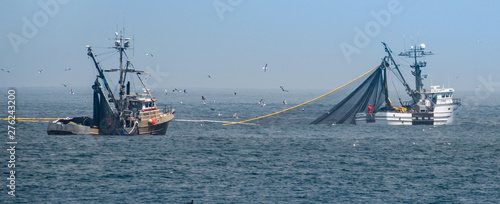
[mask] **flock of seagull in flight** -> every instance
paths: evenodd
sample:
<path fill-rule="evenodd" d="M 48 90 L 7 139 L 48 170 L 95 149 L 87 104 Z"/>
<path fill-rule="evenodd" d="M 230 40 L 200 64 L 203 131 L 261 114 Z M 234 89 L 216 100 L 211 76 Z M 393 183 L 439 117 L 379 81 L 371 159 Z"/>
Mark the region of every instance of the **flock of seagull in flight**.
<path fill-rule="evenodd" d="M 175 88 L 171 91 L 174 93 L 182 93 L 187 94 L 187 90 L 185 89 L 181 89 Z M 262 107 L 265 107 L 266 105 L 266 101 L 263 99 L 259 99 L 261 100 L 257 103 Z M 206 97 L 202 95 L 202 97 L 201 95 L 202 102 L 205 106 L 207 103 L 207 99 Z M 267 72 L 268 68 L 268 64 L 265 64 L 262 68 L 264 72 Z M 280 86 L 281 91 L 285 92 L 289 92 L 284 86 Z M 238 119 L 237 113 L 236 111 L 233 115 L 233 119 L 234 118 Z M 283 99 L 282 103 L 285 105 L 287 105 L 287 103 L 286 99 Z M 164 92 L 167 96 L 168 95 L 168 91 L 169 90 L 165 89 Z M 221 112 L 219 110 L 217 116 L 222 116 Z M 210 79 L 212 79 L 212 75 L 208 75 L 206 76 Z M 180 104 L 184 104 L 183 101 L 179 101 L 178 103 Z M 209 108 L 213 111 L 217 110 L 214 108 L 213 108 Z M 237 95 L 237 93 L 233 91 L 233 95 Z M 215 99 L 210 102 L 215 103 Z M 149 55 L 151 54 L 147 54 L 145 55 Z"/>
<path fill-rule="evenodd" d="M 174 88 L 172 91 L 175 92 L 188 94 L 186 89 L 181 90 L 181 89 Z M 264 99 L 261 99 L 258 103 L 261 107 L 265 107 L 266 105 L 266 103 Z M 268 64 L 266 64 L 261 68 L 265 71 L 263 72 L 267 72 L 268 68 Z M 284 88 L 284 86 L 280 86 L 281 90 L 284 92 L 290 92 Z M 9 74 L 12 73 L 8 70 L 4 69 L 0 69 L 0 70 Z M 206 105 L 206 98 L 203 96 L 201 96 L 204 105 L 205 103 Z M 150 56 L 153 57 L 153 54 L 149 53 L 145 53 L 146 56 Z M 66 88 L 68 88 L 70 84 L 61 84 Z M 45 70 L 41 69 L 39 71 L 38 69 L 38 74 L 40 74 Z M 70 89 L 70 94 L 75 94 L 73 90 L 74 89 Z M 234 113 L 232 117 L 237 118 L 237 113 Z M 66 71 L 70 71 L 71 69 L 72 68 L 67 68 L 63 70 Z M 284 98 L 283 103 L 285 106 L 287 103 L 287 102 Z M 211 75 L 207 75 L 209 79 L 213 79 Z M 166 88 L 164 91 L 167 96 L 168 92 Z M 219 110 L 218 116 L 221 116 L 221 114 Z M 232 94 L 237 95 L 236 91 Z M 183 104 L 182 100 L 178 103 Z M 215 100 L 211 101 L 214 102 L 215 102 Z M 212 108 L 212 110 L 216 110 L 214 109 Z"/>
<path fill-rule="evenodd" d="M 75 95 L 73 94 L 75 94 L 72 88 L 70 88 L 70 90 L 69 94 Z M 41 69 L 36 72 L 39 74 L 40 74 L 45 70 Z M 67 87 L 71 84 L 62 84 L 65 88 L 69 88 Z M 71 69 L 72 68 L 68 68 L 64 69 L 64 71 L 70 71 Z M 1 70 L 6 72 L 9 73 L 10 73 L 10 71 L 2 69 Z"/>

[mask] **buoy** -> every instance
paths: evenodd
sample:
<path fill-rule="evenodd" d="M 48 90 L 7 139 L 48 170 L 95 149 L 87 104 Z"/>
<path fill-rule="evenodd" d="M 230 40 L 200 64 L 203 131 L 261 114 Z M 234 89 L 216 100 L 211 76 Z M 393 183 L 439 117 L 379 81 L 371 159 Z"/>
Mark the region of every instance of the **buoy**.
<path fill-rule="evenodd" d="M 148 122 L 154 125 L 155 123 L 156 125 L 156 121 L 155 118 L 151 118 L 151 120 L 150 118 Z"/>

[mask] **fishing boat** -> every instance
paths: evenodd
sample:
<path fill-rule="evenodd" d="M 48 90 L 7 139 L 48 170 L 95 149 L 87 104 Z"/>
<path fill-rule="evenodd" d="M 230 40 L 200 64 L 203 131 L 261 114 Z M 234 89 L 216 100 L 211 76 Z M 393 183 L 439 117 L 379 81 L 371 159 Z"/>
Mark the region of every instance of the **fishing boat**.
<path fill-rule="evenodd" d="M 91 46 L 87 45 L 88 56 L 91 58 L 98 74 L 92 87 L 94 91 L 93 96 L 93 125 L 89 134 L 110 135 L 165 135 L 170 121 L 174 120 L 174 114 L 175 110 L 171 108 L 159 109 L 157 106 L 157 100 L 151 95 L 151 91 L 147 88 L 141 76 L 149 73 L 136 70 L 127 55 L 126 50 L 131 49 L 130 45 L 131 39 L 115 32 L 114 45 L 113 49 L 116 49 L 119 55 L 119 69 L 110 69 L 104 70 L 101 66 L 94 53 Z M 118 88 L 119 92 L 115 94 L 111 89 L 104 72 L 119 72 Z M 131 93 L 131 84 L 129 79 L 136 76 L 142 86 L 143 93 Z"/>
<path fill-rule="evenodd" d="M 425 44 L 411 46 L 410 49 L 400 53 L 399 56 L 411 58 L 415 62 L 409 66 L 413 69 L 412 74 L 415 78 L 415 87 L 413 90 L 406 81 L 392 55 L 392 52 L 386 43 L 382 42 L 385 48 L 387 55 L 382 60 L 381 64 L 375 68 L 372 74 L 348 96 L 323 115 L 315 120 L 312 124 L 376 124 L 399 125 L 448 125 L 453 123 L 453 113 L 461 104 L 461 100 L 453 97 L 455 90 L 452 88 L 446 88 L 438 86 L 432 86 L 428 89 L 423 89 L 423 80 L 426 76 L 422 77 L 422 68 L 426 67 L 427 63 L 418 59 L 435 53 L 425 50 Z M 407 101 L 403 101 L 399 97 L 399 106 L 393 106 L 388 94 L 387 77 L 387 71 L 391 71 L 401 83 L 412 100 Z"/>

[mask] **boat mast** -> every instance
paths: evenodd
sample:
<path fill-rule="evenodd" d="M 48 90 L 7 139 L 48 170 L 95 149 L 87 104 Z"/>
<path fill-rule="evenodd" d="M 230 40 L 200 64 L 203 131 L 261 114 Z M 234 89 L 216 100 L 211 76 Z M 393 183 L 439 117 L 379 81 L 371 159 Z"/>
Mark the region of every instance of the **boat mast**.
<path fill-rule="evenodd" d="M 98 72 L 98 76 L 97 77 L 102 79 L 104 84 L 104 86 L 109 94 L 109 96 L 113 102 L 115 102 L 115 98 L 104 75 L 104 72 L 97 60 L 96 57 L 91 48 L 91 46 L 87 45 L 88 51 L 88 56 L 90 56 L 91 57 Z M 117 108 L 120 106 L 116 103 L 114 103 L 116 108 Z"/>
<path fill-rule="evenodd" d="M 398 56 L 405 56 L 409 58 L 414 58 L 414 64 L 409 66 L 415 69 L 411 72 L 415 77 L 415 79 L 416 91 L 419 96 L 419 99 L 423 99 L 424 95 L 422 94 L 423 90 L 423 86 L 421 72 L 421 68 L 425 67 L 427 62 L 423 61 L 417 61 L 417 58 L 423 57 L 427 55 L 432 55 L 434 54 L 430 51 L 425 51 L 425 44 L 419 44 L 421 45 L 417 45 L 411 46 L 410 50 L 406 50 L 405 52 L 401 52 Z"/>
<path fill-rule="evenodd" d="M 120 90 L 119 94 L 120 96 L 120 100 L 121 102 L 125 94 L 125 75 L 127 71 L 123 69 L 123 55 L 127 53 L 124 51 L 130 48 L 130 38 L 123 38 L 123 34 L 118 37 L 118 32 L 115 32 L 115 46 L 114 48 L 118 50 L 120 54 L 120 58 L 119 59 L 120 63 L 119 68 L 120 74 L 120 78 L 119 82 L 120 86 Z M 127 61 L 127 68 L 128 70 L 129 61 Z"/>
<path fill-rule="evenodd" d="M 388 54 L 389 58 L 394 65 L 396 69 L 409 96 L 412 97 L 412 98 L 414 102 L 418 102 L 420 97 L 412 90 L 406 81 L 401 72 L 399 68 L 397 63 L 394 60 L 391 53 L 392 53 L 392 50 L 389 49 L 385 42 L 380 42 L 384 45 L 385 49 L 385 50 Z"/>
<path fill-rule="evenodd" d="M 126 54 L 125 50 L 132 49 L 131 47 L 130 49 L 130 38 L 125 38 L 121 34 L 118 38 L 118 32 L 115 32 L 115 46 L 114 48 L 118 50 L 120 53 L 120 63 L 119 67 L 120 75 L 120 82 L 119 80 L 120 88 L 120 103 L 123 103 L 123 99 L 125 95 L 125 81 L 127 72 L 135 72 L 140 80 L 141 83 L 145 89 L 147 93 L 151 98 L 153 101 L 153 98 L 151 94 L 139 75 L 140 74 L 147 74 L 146 72 L 138 71 L 134 70 L 136 69 L 129 70 L 129 66 L 132 65 L 133 68 L 133 66 Z M 125 70 L 123 67 L 123 56 L 124 54 L 127 59 Z M 125 107 L 125 104 L 123 104 L 123 107 Z"/>
<path fill-rule="evenodd" d="M 384 87 L 385 103 L 386 109 L 389 110 L 392 108 L 392 105 L 390 101 L 388 93 L 387 76 L 387 70 L 389 66 L 389 62 L 388 64 L 387 59 L 389 57 L 384 57 L 384 58 L 381 65 L 383 67 L 384 75 L 383 83 Z"/>

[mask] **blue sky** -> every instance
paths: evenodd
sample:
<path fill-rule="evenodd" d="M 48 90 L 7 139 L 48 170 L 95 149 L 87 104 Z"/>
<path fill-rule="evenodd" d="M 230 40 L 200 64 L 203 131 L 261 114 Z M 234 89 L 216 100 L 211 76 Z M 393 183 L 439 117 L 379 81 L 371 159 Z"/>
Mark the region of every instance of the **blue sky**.
<path fill-rule="evenodd" d="M 385 54 L 381 41 L 385 41 L 396 54 L 413 44 L 423 43 L 436 55 L 425 58 L 429 65 L 422 72 L 430 75 L 423 85 L 449 85 L 457 90 L 473 90 L 490 76 L 493 82 L 500 81 L 498 65 L 500 40 L 497 36 L 500 30 L 499 1 L 414 1 L 402 0 L 366 1 L 266 1 L 262 0 L 140 1 L 107 1 L 42 0 L 38 1 L 2 1 L 0 43 L 3 50 L 0 56 L 0 67 L 12 73 L 0 72 L 0 87 L 57 87 L 67 84 L 74 87 L 90 87 L 94 80 L 95 69 L 86 55 L 86 45 L 92 45 L 98 54 L 111 51 L 103 48 L 114 45 L 110 38 L 124 27 L 126 36 L 134 38 L 134 51 L 128 51 L 132 61 L 137 69 L 146 70 L 153 74 L 147 82 L 153 88 L 252 88 L 265 89 L 278 88 L 282 85 L 289 89 L 334 89 L 378 65 Z M 410 78 L 409 60 L 399 58 L 403 71 Z M 113 57 L 102 62 L 105 68 L 117 68 Z M 356 51 L 347 55 L 342 45 L 350 45 Z M 262 67 L 267 62 L 269 70 L 263 73 Z M 368 36 L 361 44 L 359 40 L 360 35 Z M 152 53 L 154 57 L 146 56 L 145 53 Z"/>

